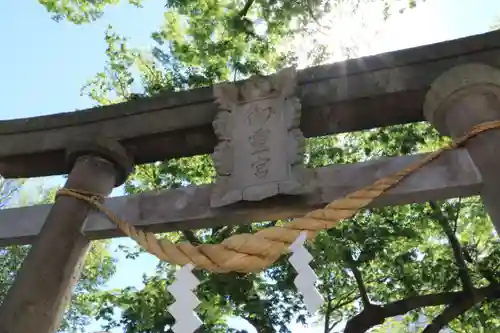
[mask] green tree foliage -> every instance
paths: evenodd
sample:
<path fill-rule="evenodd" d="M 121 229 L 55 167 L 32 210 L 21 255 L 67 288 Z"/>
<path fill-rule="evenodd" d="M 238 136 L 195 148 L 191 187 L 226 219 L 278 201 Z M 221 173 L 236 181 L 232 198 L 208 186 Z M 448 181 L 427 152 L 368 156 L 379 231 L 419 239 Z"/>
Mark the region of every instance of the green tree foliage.
<path fill-rule="evenodd" d="M 121 0 L 38 0 L 40 4 L 44 6 L 49 13 L 52 14 L 52 18 L 56 21 L 67 20 L 76 24 L 88 23 L 99 19 L 103 14 L 106 7 L 119 4 Z M 143 0 L 128 0 L 128 3 L 140 7 Z"/>
<path fill-rule="evenodd" d="M 95 303 L 91 302 L 92 295 L 99 291 L 100 287 L 106 283 L 115 272 L 115 263 L 108 249 L 109 241 L 94 241 L 87 255 L 81 277 L 75 288 L 69 308 L 64 317 L 60 330 L 65 331 L 72 330 L 73 332 L 80 331 L 85 327 L 98 312 Z M 17 245 L 13 246 L 6 246 L 0 247 L 0 304 L 7 293 L 9 288 L 13 283 L 17 272 L 30 249 L 30 245 Z M 22 181 L 0 180 L 0 206 L 4 208 L 8 207 L 11 200 L 14 196 L 21 197 L 21 201 L 15 205 L 23 204 L 23 196 Z M 41 192 L 39 196 L 40 198 L 35 202 L 40 204 L 53 202 L 56 189 L 49 189 Z"/>
<path fill-rule="evenodd" d="M 309 247 L 315 258 L 313 265 L 322 282 L 320 288 L 327 302 L 321 311 L 325 332 L 365 332 L 371 329 L 382 333 L 397 317 L 399 331 L 437 332 L 446 326 L 456 332 L 497 332 L 500 328 L 498 317 L 500 289 L 499 263 L 500 247 L 480 200 L 476 197 L 365 210 L 331 230 L 321 233 Z M 151 35 L 157 44 L 152 50 L 144 51 L 129 48 L 126 39 L 109 28 L 106 33 L 108 60 L 104 71 L 96 75 L 82 90 L 101 105 L 206 85 L 223 80 L 232 80 L 258 73 L 268 73 L 296 62 L 297 54 L 286 48 L 289 42 L 323 24 L 325 16 L 347 1 L 247 1 L 211 0 L 173 1 L 167 3 L 164 25 Z M 226 319 L 232 315 L 245 319 L 260 332 L 289 332 L 288 326 L 291 321 L 306 322 L 308 318 L 303 304 L 293 285 L 294 273 L 284 257 L 261 274 L 213 274 L 197 272 L 202 283 L 198 291 L 202 303 L 198 310 L 208 332 L 229 332 Z M 403 155 L 436 149 L 445 142 L 426 124 L 417 123 L 308 140 L 308 167 L 318 167 L 334 163 L 349 163 L 387 156 Z M 109 327 L 122 326 L 127 333 L 162 333 L 174 322 L 166 310 L 172 299 L 165 291 L 165 284 L 172 279 L 172 267 L 161 263 L 157 273 L 144 279 L 145 287 L 141 290 L 129 288 L 94 295 L 92 302 L 101 309 L 98 318 L 106 321 Z M 195 156 L 140 166 L 127 183 L 127 193 L 136 193 L 211 182 L 214 170 L 208 156 Z M 217 243 L 235 233 L 251 232 L 288 221 L 265 221 L 246 226 L 230 226 L 205 230 L 170 233 L 162 236 L 174 241 L 187 240 L 196 243 Z M 319 44 L 310 54 L 312 63 L 320 63 L 329 56 Z M 355 8 L 373 1 L 351 1 Z M 396 2 L 382 1 L 386 12 Z M 121 310 L 118 320 L 112 315 L 117 308 Z M 411 7 L 416 1 L 403 2 Z"/>

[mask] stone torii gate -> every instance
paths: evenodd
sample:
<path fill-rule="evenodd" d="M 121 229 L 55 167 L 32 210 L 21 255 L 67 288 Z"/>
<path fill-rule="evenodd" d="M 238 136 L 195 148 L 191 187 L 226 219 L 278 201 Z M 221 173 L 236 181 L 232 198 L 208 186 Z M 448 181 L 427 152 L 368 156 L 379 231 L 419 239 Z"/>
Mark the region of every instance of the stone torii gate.
<path fill-rule="evenodd" d="M 143 230 L 158 232 L 213 227 L 219 225 L 296 217 L 422 160 L 423 155 L 402 156 L 346 165 L 334 165 L 312 170 L 305 169 L 301 164 L 304 138 L 427 120 L 443 134 L 457 139 L 481 123 L 500 120 L 500 31 L 446 42 L 311 68 L 296 72 L 290 68 L 268 78 L 254 78 L 235 86 L 230 84 L 175 93 L 77 112 L 0 122 L 0 174 L 7 178 L 32 177 L 70 173 L 65 187 L 107 196 L 113 188 L 124 182 L 136 164 L 212 152 L 218 175 L 215 184 L 107 199 L 104 204 L 120 218 Z M 89 240 L 123 236 L 120 230 L 101 213 L 92 211 L 89 204 L 74 197 L 59 196 L 54 204 L 2 210 L 0 214 L 0 245 L 34 244 L 0 310 L 0 333 L 52 333 L 56 330 L 79 273 Z M 448 151 L 373 201 L 372 206 L 396 205 L 480 194 L 496 227 L 500 232 L 500 178 L 495 175 L 500 166 L 494 150 L 500 148 L 500 130 L 493 129 L 478 135 L 461 148 Z"/>

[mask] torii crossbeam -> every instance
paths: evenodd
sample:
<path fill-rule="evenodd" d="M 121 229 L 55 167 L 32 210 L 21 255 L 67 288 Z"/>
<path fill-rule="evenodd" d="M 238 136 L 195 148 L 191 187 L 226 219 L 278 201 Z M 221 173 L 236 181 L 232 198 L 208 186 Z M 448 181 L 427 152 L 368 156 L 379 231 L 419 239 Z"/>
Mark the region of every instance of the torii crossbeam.
<path fill-rule="evenodd" d="M 70 173 L 66 187 L 106 195 L 129 176 L 131 165 L 213 152 L 219 176 L 215 184 L 109 199 L 105 204 L 120 217 L 138 227 L 155 232 L 211 227 L 219 225 L 296 217 L 407 166 L 423 157 L 416 155 L 390 158 L 349 165 L 334 165 L 314 170 L 301 170 L 297 162 L 303 138 L 427 120 L 443 134 L 458 138 L 479 123 L 500 119 L 500 31 L 456 40 L 306 69 L 293 75 L 293 80 L 283 79 L 279 75 L 217 88 L 212 87 L 162 95 L 94 109 L 62 114 L 0 122 L 0 173 L 7 178 L 32 177 Z M 90 239 L 121 236 L 114 225 L 98 213 L 90 212 L 86 203 L 70 197 L 58 197 L 54 205 L 42 205 L 0 211 L 0 244 L 34 244 L 0 310 L 0 333 L 53 333 L 57 327 Z M 377 206 L 395 205 L 461 196 L 481 195 L 496 227 L 500 229 L 500 209 L 496 202 L 500 196 L 500 179 L 496 174 L 500 166 L 495 154 L 500 145 L 500 131 L 492 130 L 481 134 L 461 149 L 450 151 L 408 178 L 374 202 Z M 243 124 L 237 115 L 251 115 L 254 109 L 281 112 L 274 120 L 272 132 L 261 133 L 255 145 L 235 132 L 255 135 L 264 125 Z M 263 151 L 259 145 L 268 144 L 264 150 L 290 152 L 280 157 L 272 155 L 259 159 L 255 176 L 247 174 L 253 165 L 247 154 L 233 154 L 255 148 L 255 154 Z M 263 87 L 278 86 L 274 91 Z M 289 171 L 279 173 L 285 165 Z"/>

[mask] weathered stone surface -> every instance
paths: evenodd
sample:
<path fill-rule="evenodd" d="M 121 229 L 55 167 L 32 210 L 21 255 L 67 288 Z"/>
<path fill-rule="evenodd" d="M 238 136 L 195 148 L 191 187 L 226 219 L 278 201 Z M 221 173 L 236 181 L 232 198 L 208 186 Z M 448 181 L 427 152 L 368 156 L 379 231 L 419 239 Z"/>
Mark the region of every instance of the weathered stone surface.
<path fill-rule="evenodd" d="M 82 228 L 92 208 L 87 202 L 70 196 L 58 196 L 45 218 L 45 222 L 18 272 L 14 283 L 9 290 L 0 308 L 0 332 L 17 333 L 56 333 L 71 296 L 73 289 L 79 278 L 84 262 L 85 255 L 90 245 L 88 237 L 82 233 Z M 112 140 L 99 139 L 94 142 L 67 147 L 71 168 L 65 187 L 104 196 L 109 195 L 113 187 L 126 179 L 132 164 L 123 147 Z M 110 161 L 101 157 L 109 155 Z"/>
<path fill-rule="evenodd" d="M 427 95 L 424 107 L 424 112 L 428 120 L 443 134 L 457 139 L 469 132 L 476 126 L 482 123 L 493 121 L 500 121 L 500 66 L 494 67 L 481 63 L 470 63 L 455 67 L 442 73 L 433 83 Z M 483 177 L 483 185 L 480 193 L 485 206 L 498 233 L 500 233 L 500 207 L 498 203 L 500 196 L 500 179 L 498 175 L 500 168 L 500 163 L 497 157 L 500 149 L 500 129 L 492 129 L 469 140 L 465 146 L 475 164 Z"/>
<path fill-rule="evenodd" d="M 413 155 L 393 158 L 384 158 L 363 163 L 334 165 L 316 169 L 312 182 L 315 188 L 313 192 L 306 195 L 272 197 L 259 202 L 240 202 L 229 206 L 218 208 L 211 207 L 210 202 L 213 185 L 195 186 L 106 199 L 106 206 L 118 217 L 140 228 L 155 232 L 165 232 L 214 227 L 297 217 L 371 183 L 384 176 L 400 170 L 421 159 L 423 155 Z M 403 204 L 478 194 L 482 186 L 481 176 L 464 148 L 447 152 L 441 157 L 405 180 L 399 185 L 376 200 L 373 205 L 377 207 Z M 0 210 L 0 245 L 23 244 L 31 243 L 40 231 L 52 205 L 34 205 L 36 206 Z M 114 224 L 101 212 L 91 212 L 84 229 L 85 235 L 92 239 L 98 239 L 123 236 Z"/>
<path fill-rule="evenodd" d="M 135 163 L 140 164 L 176 157 L 212 153 L 217 142 L 211 125 L 217 111 L 211 86 L 193 90 L 169 93 L 119 104 L 73 112 L 9 121 L 0 121 L 0 174 L 8 178 L 45 176 L 67 173 L 64 151 L 69 139 L 82 136 L 87 137 L 104 134 L 117 140 L 134 156 Z M 500 66 L 500 31 L 487 33 L 455 40 L 304 69 L 298 72 L 299 97 L 302 104 L 301 130 L 306 137 L 312 137 L 424 120 L 422 112 L 422 105 L 429 86 L 440 73 L 454 66 L 470 62 L 480 62 L 495 66 Z"/>
<path fill-rule="evenodd" d="M 296 72 L 294 68 L 287 68 L 270 77 L 253 77 L 240 85 L 226 83 L 214 86 L 214 95 L 221 110 L 213 122 L 214 129 L 219 141 L 212 156 L 217 173 L 217 177 L 211 201 L 214 207 L 224 206 L 239 201 L 258 201 L 279 194 L 298 194 L 307 192 L 305 172 L 303 165 L 305 140 L 300 129 L 301 104 L 295 95 L 296 89 Z"/>
<path fill-rule="evenodd" d="M 40 333 L 55 333 L 58 327 L 73 288 L 79 277 L 80 269 L 89 246 L 89 240 L 81 233 L 81 229 L 91 208 L 86 202 L 70 197 L 58 197 L 46 219 L 45 223 L 17 274 L 16 279 L 0 307 L 0 332 L 19 333 L 35 332 Z M 113 164 L 99 157 L 83 156 L 78 159 L 68 178 L 66 186 L 104 195 L 109 195 L 116 181 L 116 173 Z"/>

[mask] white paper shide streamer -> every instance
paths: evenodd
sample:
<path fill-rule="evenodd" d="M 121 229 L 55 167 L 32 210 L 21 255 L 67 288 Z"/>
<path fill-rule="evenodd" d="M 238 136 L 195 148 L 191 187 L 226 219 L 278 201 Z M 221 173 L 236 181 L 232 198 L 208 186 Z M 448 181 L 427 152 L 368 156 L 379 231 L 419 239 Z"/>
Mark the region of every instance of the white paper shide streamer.
<path fill-rule="evenodd" d="M 202 325 L 202 322 L 196 314 L 194 310 L 200 303 L 197 297 L 193 292 L 200 283 L 200 282 L 192 272 L 194 266 L 191 264 L 187 264 L 177 271 L 175 275 L 175 281 L 171 285 L 167 287 L 168 292 L 174 296 L 175 301 L 168 309 L 171 314 L 175 319 L 175 323 L 172 327 L 172 331 L 175 333 L 192 333 Z"/>
<path fill-rule="evenodd" d="M 296 240 L 291 244 L 289 248 L 292 253 L 288 260 L 297 272 L 297 277 L 295 278 L 294 283 L 298 290 L 303 296 L 304 302 L 309 312 L 313 314 L 321 307 L 324 302 L 324 300 L 322 296 L 315 287 L 318 277 L 309 265 L 309 263 L 314 259 L 304 246 L 304 243 L 307 238 L 307 232 L 302 232 Z"/>

